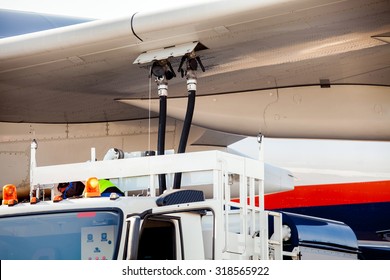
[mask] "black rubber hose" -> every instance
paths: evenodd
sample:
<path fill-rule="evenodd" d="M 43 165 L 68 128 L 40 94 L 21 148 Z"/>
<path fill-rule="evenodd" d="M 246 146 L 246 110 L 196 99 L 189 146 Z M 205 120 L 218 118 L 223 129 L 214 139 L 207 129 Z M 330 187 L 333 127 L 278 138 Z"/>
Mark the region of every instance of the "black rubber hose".
<path fill-rule="evenodd" d="M 160 107 L 159 120 L 158 135 L 157 154 L 160 155 L 164 155 L 165 151 L 165 142 L 166 126 L 167 96 L 162 95 L 161 97 L 160 95 L 160 104 L 159 102 Z M 166 178 L 165 174 L 159 174 L 159 194 L 162 194 L 166 189 Z"/>
<path fill-rule="evenodd" d="M 195 105 L 196 90 L 191 90 L 188 92 L 188 96 L 187 109 L 182 132 L 178 149 L 178 153 L 184 153 L 186 148 L 192 122 L 192 121 Z M 175 173 L 174 180 L 173 188 L 176 189 L 180 189 L 181 185 L 181 181 L 182 173 Z"/>

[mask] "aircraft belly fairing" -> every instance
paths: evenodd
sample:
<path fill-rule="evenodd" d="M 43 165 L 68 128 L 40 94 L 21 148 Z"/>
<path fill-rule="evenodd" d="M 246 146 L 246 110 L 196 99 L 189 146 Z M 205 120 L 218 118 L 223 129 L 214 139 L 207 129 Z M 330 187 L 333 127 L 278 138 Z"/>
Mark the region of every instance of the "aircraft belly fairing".
<path fill-rule="evenodd" d="M 343 85 L 319 86 L 314 86 L 272 89 L 213 95 L 199 96 L 197 100 L 197 109 L 193 120 L 194 124 L 211 129 L 220 130 L 232 133 L 255 136 L 260 132 L 268 137 L 353 139 L 366 140 L 390 140 L 390 87 Z M 186 98 L 170 98 L 169 103 L 168 115 L 178 119 L 184 119 Z M 121 101 L 130 105 L 146 109 L 149 107 L 149 100 L 140 100 L 128 99 Z M 156 99 L 151 101 L 151 110 L 158 113 L 158 104 Z"/>

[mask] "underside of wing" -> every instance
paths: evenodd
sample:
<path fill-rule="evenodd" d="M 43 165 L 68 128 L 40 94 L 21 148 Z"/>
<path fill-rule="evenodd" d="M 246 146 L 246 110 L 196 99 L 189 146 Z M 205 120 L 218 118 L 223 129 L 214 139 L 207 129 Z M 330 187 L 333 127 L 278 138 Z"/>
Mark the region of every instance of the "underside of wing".
<path fill-rule="evenodd" d="M 198 73 L 198 96 L 194 120 L 196 124 L 217 130 L 246 135 L 255 135 L 260 132 L 273 137 L 292 137 L 390 140 L 390 131 L 386 124 L 390 123 L 390 47 L 386 41 L 390 26 L 390 8 L 387 1 L 217 1 L 174 10 L 144 13 L 133 13 L 121 19 L 97 21 L 7 38 L 0 39 L 0 122 L 81 123 L 139 119 L 158 116 L 156 107 L 151 115 L 143 99 L 157 96 L 156 84 L 150 76 L 149 64 L 134 63 L 140 54 L 161 49 L 167 49 L 190 42 L 200 42 L 204 48 L 198 52 L 206 71 Z M 184 109 L 179 100 L 187 95 L 185 79 L 177 77 L 169 81 L 168 107 L 172 117 L 182 118 L 179 111 Z M 170 61 L 176 71 L 180 61 L 180 57 L 171 57 Z"/>

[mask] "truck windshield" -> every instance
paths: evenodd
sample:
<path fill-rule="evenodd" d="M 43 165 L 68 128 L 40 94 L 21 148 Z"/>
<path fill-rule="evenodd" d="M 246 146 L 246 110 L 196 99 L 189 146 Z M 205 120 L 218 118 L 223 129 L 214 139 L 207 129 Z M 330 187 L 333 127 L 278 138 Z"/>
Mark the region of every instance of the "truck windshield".
<path fill-rule="evenodd" d="M 83 212 L 49 213 L 7 217 L 0 219 L 0 259 L 24 260 L 33 259 L 55 259 L 62 260 L 85 259 L 111 259 L 116 258 L 119 241 L 119 233 L 121 229 L 121 216 L 119 212 L 113 211 L 95 211 L 93 212 Z"/>

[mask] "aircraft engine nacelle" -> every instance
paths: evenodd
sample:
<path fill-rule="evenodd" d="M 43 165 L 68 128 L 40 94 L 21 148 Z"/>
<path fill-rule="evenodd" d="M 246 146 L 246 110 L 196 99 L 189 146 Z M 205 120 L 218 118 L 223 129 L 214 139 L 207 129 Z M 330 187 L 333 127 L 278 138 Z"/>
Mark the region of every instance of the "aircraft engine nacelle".
<path fill-rule="evenodd" d="M 274 193 L 292 190 L 294 189 L 294 177 L 292 173 L 288 170 L 275 166 L 269 164 L 265 164 L 264 167 L 265 176 L 264 177 L 265 182 L 264 183 L 265 193 Z"/>
<path fill-rule="evenodd" d="M 294 188 L 294 178 L 291 172 L 285 169 L 275 166 L 268 164 L 264 164 L 264 194 L 268 194 L 281 192 L 293 190 Z M 233 176 L 233 183 L 231 189 L 231 197 L 239 197 L 239 176 Z M 258 195 L 257 188 L 256 190 L 256 195 Z"/>

